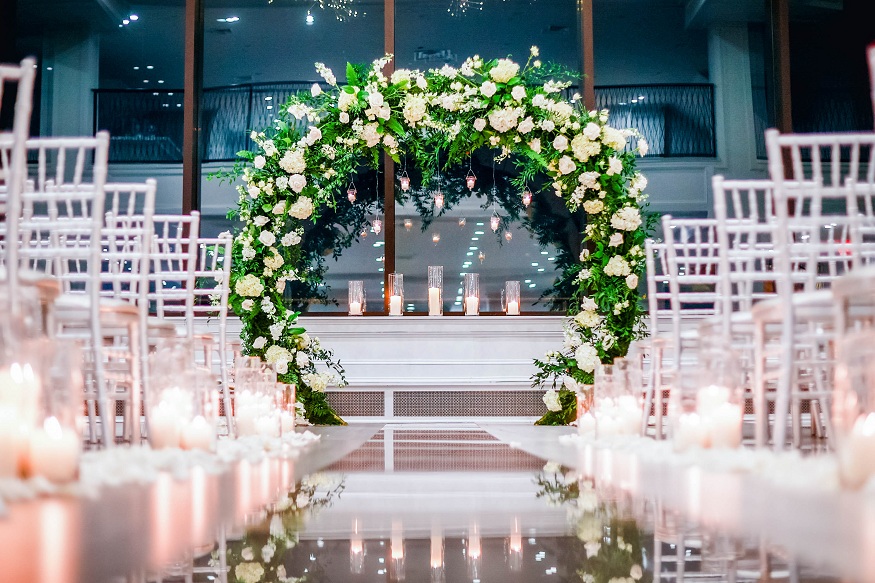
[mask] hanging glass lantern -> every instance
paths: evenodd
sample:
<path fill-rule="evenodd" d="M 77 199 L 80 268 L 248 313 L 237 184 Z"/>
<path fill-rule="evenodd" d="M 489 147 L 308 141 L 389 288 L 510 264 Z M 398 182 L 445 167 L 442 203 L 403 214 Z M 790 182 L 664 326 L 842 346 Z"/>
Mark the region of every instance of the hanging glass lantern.
<path fill-rule="evenodd" d="M 508 231 L 505 231 L 504 236 L 507 242 L 511 241 L 513 236 L 512 232 Z"/>
<path fill-rule="evenodd" d="M 442 191 L 438 190 L 434 196 L 434 205 L 436 209 L 441 209 L 444 205 L 444 195 Z"/>
<path fill-rule="evenodd" d="M 367 238 L 368 234 L 368 229 L 364 228 L 360 233 L 360 237 L 363 238 Z"/>
<path fill-rule="evenodd" d="M 528 208 L 532 201 L 532 192 L 526 187 L 522 194 L 522 200 L 525 207 Z"/>
<path fill-rule="evenodd" d="M 496 214 L 495 213 L 491 216 L 490 221 L 490 225 L 493 232 L 497 232 L 500 226 L 501 221 L 500 217 Z"/>
<path fill-rule="evenodd" d="M 357 190 L 353 182 L 350 182 L 347 192 L 347 196 L 350 203 L 354 203 L 356 200 Z"/>
<path fill-rule="evenodd" d="M 466 224 L 466 218 L 463 217 L 458 219 L 458 224 L 460 227 L 464 227 Z"/>
<path fill-rule="evenodd" d="M 372 224 L 374 233 L 378 235 L 381 233 L 382 229 L 382 220 L 378 218 L 375 218 Z"/>
<path fill-rule="evenodd" d="M 466 176 L 466 184 L 469 190 L 473 190 L 476 182 L 476 176 L 470 168 Z"/>
<path fill-rule="evenodd" d="M 403 224 L 404 227 L 407 232 L 411 231 L 413 225 L 413 221 L 411 219 L 407 218 L 408 219 L 404 219 Z"/>
<path fill-rule="evenodd" d="M 410 179 L 405 169 L 401 174 L 400 179 L 400 184 L 401 190 L 405 192 L 410 189 Z"/>
<path fill-rule="evenodd" d="M 439 242 L 441 237 L 439 233 L 433 233 L 432 238 L 433 243 L 436 244 Z"/>
<path fill-rule="evenodd" d="M 478 258 L 481 264 L 482 264 L 485 259 L 486 255 L 485 254 L 483 251 L 480 251 L 478 255 Z"/>

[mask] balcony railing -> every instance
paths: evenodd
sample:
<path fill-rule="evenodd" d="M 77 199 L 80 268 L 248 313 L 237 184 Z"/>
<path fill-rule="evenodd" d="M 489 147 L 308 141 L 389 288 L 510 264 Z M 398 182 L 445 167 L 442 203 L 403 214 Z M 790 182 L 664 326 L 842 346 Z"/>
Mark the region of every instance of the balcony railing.
<path fill-rule="evenodd" d="M 636 128 L 650 144 L 650 157 L 716 156 L 714 121 L 714 90 L 711 84 L 660 85 L 605 86 L 596 88 L 597 107 L 610 109 L 610 124 L 617 128 Z M 182 158 L 183 113 L 182 109 L 183 95 L 181 91 L 125 90 L 94 90 L 95 130 L 108 130 L 111 136 L 110 161 L 116 163 L 180 163 Z M 248 135 L 251 130 L 269 127 L 276 116 L 278 107 L 293 93 L 309 90 L 312 83 L 302 81 L 218 87 L 204 90 L 202 106 L 203 148 L 205 162 L 234 160 L 237 151 L 251 147 Z"/>

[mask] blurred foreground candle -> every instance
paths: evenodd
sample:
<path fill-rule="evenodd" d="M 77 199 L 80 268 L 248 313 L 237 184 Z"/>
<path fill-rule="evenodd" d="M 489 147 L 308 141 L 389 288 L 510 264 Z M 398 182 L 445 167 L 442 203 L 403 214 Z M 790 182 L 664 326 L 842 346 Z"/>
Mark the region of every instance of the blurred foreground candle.
<path fill-rule="evenodd" d="M 58 419 L 54 417 L 48 417 L 45 421 L 42 429 L 36 429 L 30 437 L 29 448 L 29 465 L 30 473 L 35 476 L 40 476 L 57 483 L 69 482 L 75 480 L 78 476 L 81 442 L 79 436 L 74 430 L 62 427 Z"/>
<path fill-rule="evenodd" d="M 839 451 L 839 461 L 842 484 L 855 489 L 864 485 L 875 471 L 875 412 L 867 415 L 858 417 L 851 430 L 843 439 Z"/>
<path fill-rule="evenodd" d="M 202 415 L 197 415 L 191 422 L 186 425 L 182 431 L 181 438 L 181 447 L 184 449 L 192 449 L 211 450 L 215 434 L 214 430 Z"/>
<path fill-rule="evenodd" d="M 442 292 L 443 266 L 428 266 L 428 310 L 429 316 L 442 316 L 442 300 L 441 296 Z"/>
<path fill-rule="evenodd" d="M 389 300 L 389 316 L 401 316 L 403 311 L 403 274 L 395 273 L 389 273 L 389 290 L 390 295 Z"/>

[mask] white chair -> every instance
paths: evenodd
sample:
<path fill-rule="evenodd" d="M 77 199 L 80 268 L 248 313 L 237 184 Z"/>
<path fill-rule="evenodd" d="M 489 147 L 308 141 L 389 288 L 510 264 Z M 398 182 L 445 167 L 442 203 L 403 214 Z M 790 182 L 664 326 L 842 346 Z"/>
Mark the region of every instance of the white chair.
<path fill-rule="evenodd" d="M 26 164 L 25 142 L 29 136 L 33 91 L 36 74 L 36 59 L 26 58 L 18 65 L 0 64 L 0 108 L 2 108 L 4 91 L 13 83 L 17 84 L 12 131 L 7 133 L 0 130 L 0 215 L 6 214 L 10 196 L 17 196 L 21 186 L 16 187 L 16 191 L 10 191 L 15 182 L 14 178 L 23 179 L 25 174 L 24 166 Z M 14 232 L 11 237 L 15 237 Z"/>
<path fill-rule="evenodd" d="M 776 129 L 766 131 L 770 175 L 774 186 L 776 222 L 773 241 L 777 252 L 775 273 L 778 299 L 761 302 L 753 308 L 757 356 L 754 391 L 760 401 L 769 380 L 765 346 L 771 336 L 780 349 L 776 359 L 779 365 L 773 376 L 776 384 L 774 442 L 776 448 L 784 447 L 788 412 L 798 419 L 801 399 L 810 400 L 814 406 L 812 417 L 814 423 L 821 421 L 818 409 L 828 404 L 832 362 L 832 324 L 834 320 L 833 300 L 829 287 L 835 279 L 861 264 L 871 244 L 861 240 L 860 235 L 874 219 L 861 214 L 857 194 L 871 192 L 874 177 L 875 133 L 781 135 Z M 798 445 L 802 438 L 797 422 L 794 426 L 793 442 Z M 822 417 L 828 433 L 829 414 Z M 757 443 L 763 445 L 765 436 L 757 435 Z"/>
<path fill-rule="evenodd" d="M 869 68 L 871 93 L 871 97 L 873 108 L 873 114 L 875 114 L 875 43 L 871 43 L 867 48 L 867 57 Z"/>
<path fill-rule="evenodd" d="M 102 441 L 109 446 L 110 410 L 101 348 L 102 329 L 99 306 L 100 302 L 101 232 L 103 224 L 104 195 L 109 141 L 109 134 L 102 132 L 92 138 L 43 138 L 27 140 L 27 150 L 36 153 L 35 175 L 20 195 L 20 211 L 7 214 L 8 232 L 7 278 L 11 294 L 22 293 L 19 283 L 31 270 L 54 277 L 65 292 L 76 291 L 89 299 L 86 326 L 92 340 L 91 366 L 88 384 L 100 405 Z"/>
<path fill-rule="evenodd" d="M 642 421 L 642 434 L 646 434 L 650 421 L 650 411 L 654 411 L 654 421 L 655 435 L 657 439 L 663 439 L 664 397 L 665 388 L 668 384 L 668 376 L 666 352 L 669 347 L 669 341 L 664 330 L 660 329 L 662 319 L 670 321 L 672 317 L 671 304 L 671 293 L 669 289 L 669 270 L 667 262 L 667 251 L 665 243 L 647 239 L 645 243 L 645 260 L 647 279 L 648 316 L 650 340 L 650 365 L 645 394 L 645 414 Z"/>

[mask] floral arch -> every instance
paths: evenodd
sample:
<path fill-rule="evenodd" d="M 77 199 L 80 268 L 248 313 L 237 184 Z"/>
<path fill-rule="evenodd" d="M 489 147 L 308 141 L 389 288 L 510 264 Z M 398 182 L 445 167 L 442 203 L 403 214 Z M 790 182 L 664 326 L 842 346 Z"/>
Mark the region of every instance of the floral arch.
<path fill-rule="evenodd" d="M 476 56 L 466 60 L 459 69 L 448 66 L 426 72 L 399 69 L 386 76 L 383 71 L 391 60 L 390 54 L 367 65 L 346 65 L 347 85 L 339 85 L 333 72 L 318 62 L 316 68 L 329 87 L 325 92 L 315 83 L 310 93 L 292 96 L 281 108 L 274 127 L 250 134 L 258 150 L 240 152 L 236 168 L 226 176 L 242 178 L 237 216 L 245 224 L 235 236 L 231 305 L 242 321 L 244 351 L 274 365 L 283 382 L 295 383 L 307 418 L 315 424 L 344 423 L 328 404 L 323 390 L 333 380 L 330 372 L 317 372 L 316 363 L 322 361 L 344 382 L 342 369 L 331 354 L 297 324 L 298 313 L 287 308 L 282 299 L 287 282 L 316 280 L 321 276 L 301 249 L 304 221 L 314 221 L 324 209 L 346 203 L 335 198 L 363 162 L 376 167 L 383 151 L 398 162 L 403 155 L 421 168 L 424 182 L 442 168 L 465 162 L 476 148 L 487 147 L 501 150 L 498 159 L 514 155 L 518 174 L 512 182 L 522 192 L 536 176 L 545 172 L 552 181 L 546 192 L 563 198 L 570 211 L 582 210 L 587 214 L 580 263 L 570 268 L 576 291 L 565 327 L 565 344 L 535 363 L 534 385 L 550 384 L 544 399 L 549 411 L 540 423 L 561 424 L 574 420 L 576 383 L 591 383 L 596 364 L 625 354 L 631 341 L 641 336 L 638 279 L 644 269 L 643 248 L 649 225 L 641 210 L 647 180 L 635 170 L 635 152 L 645 155 L 647 145 L 634 130 L 618 130 L 607 125 L 608 111 L 586 111 L 577 94 L 569 101 L 562 96 L 569 83 L 552 80 L 564 74 L 558 67 L 542 65 L 535 46 L 524 67 L 508 59 L 485 61 Z"/>

